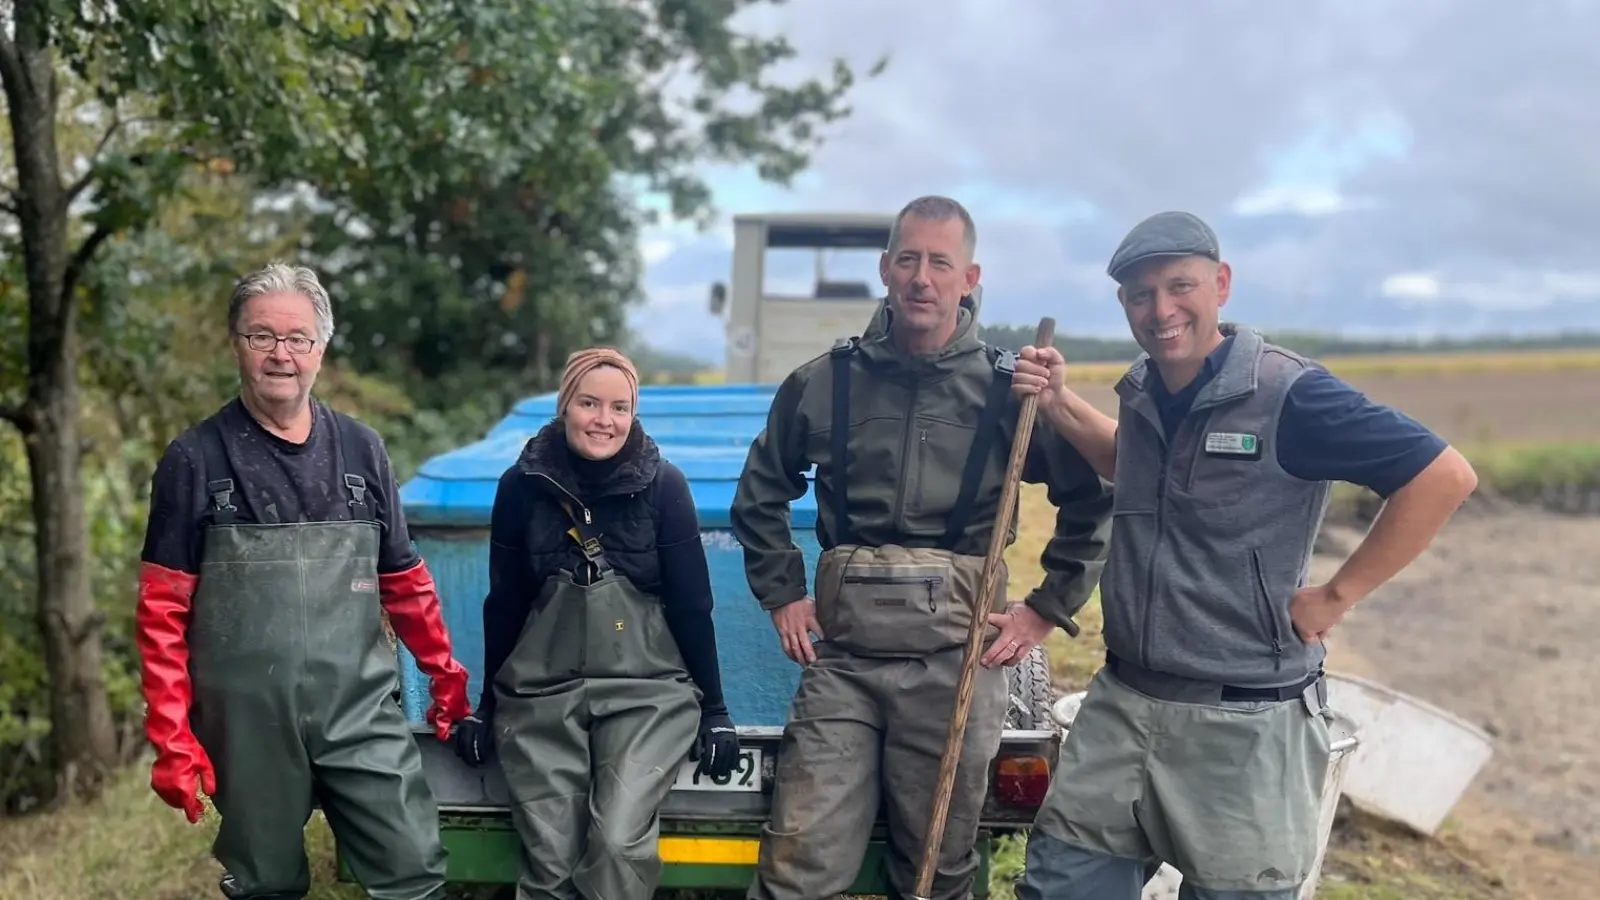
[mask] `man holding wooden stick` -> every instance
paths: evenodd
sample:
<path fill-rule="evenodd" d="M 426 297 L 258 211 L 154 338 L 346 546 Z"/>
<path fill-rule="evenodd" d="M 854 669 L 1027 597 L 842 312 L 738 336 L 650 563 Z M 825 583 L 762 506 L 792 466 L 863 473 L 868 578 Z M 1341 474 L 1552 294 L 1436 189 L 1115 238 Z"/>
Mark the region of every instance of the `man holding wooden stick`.
<path fill-rule="evenodd" d="M 1070 728 L 1047 798 L 1031 834 L 1020 900 L 1135 900 L 1163 860 L 1182 873 L 1184 896 L 1198 900 L 1292 900 L 1310 874 L 1319 850 L 1319 807 L 1331 749 L 1323 674 L 1324 638 L 1352 606 L 1415 559 L 1477 484 L 1464 458 L 1418 422 L 1371 401 L 1315 363 L 1265 341 L 1250 328 L 1219 323 L 1232 280 L 1211 228 L 1191 214 L 1170 211 L 1147 218 L 1128 234 L 1108 265 L 1134 337 L 1147 352 L 1118 384 L 1120 417 L 1111 420 L 1064 386 L 1065 362 L 1055 348 L 1023 348 L 1013 384 L 1017 394 L 1038 393 L 1038 410 L 1116 485 L 1115 525 L 1101 589 L 1107 656 Z M 1362 544 L 1327 584 L 1307 585 L 1310 558 L 1332 480 L 1364 485 L 1389 501 Z"/>
<path fill-rule="evenodd" d="M 907 205 L 897 218 L 879 266 L 887 296 L 864 334 L 799 367 L 777 389 L 766 427 L 751 447 L 730 514 L 754 595 L 773 617 L 785 653 L 804 667 L 780 750 L 773 805 L 749 899 L 823 900 L 847 891 L 860 867 L 881 802 L 886 805 L 889 831 L 888 876 L 897 896 L 912 895 L 931 815 L 930 805 L 962 676 L 963 656 L 1018 419 L 1009 376 L 1015 356 L 984 344 L 978 337 L 976 237 L 970 214 L 952 199 L 925 196 Z M 1042 553 L 1045 580 L 1022 602 L 1006 606 L 1002 569 L 973 691 L 930 900 L 967 898 L 978 866 L 974 845 L 991 762 L 998 751 L 1008 697 L 1003 667 L 1023 660 L 1055 627 L 1074 628 L 1070 618 L 1086 601 L 1099 577 L 1111 504 L 1109 490 L 1076 449 L 1043 425 L 1032 433 L 1022 480 L 1045 485 L 1058 512 L 1055 532 Z M 789 525 L 789 504 L 803 495 L 814 463 L 820 547 L 814 594 Z"/>

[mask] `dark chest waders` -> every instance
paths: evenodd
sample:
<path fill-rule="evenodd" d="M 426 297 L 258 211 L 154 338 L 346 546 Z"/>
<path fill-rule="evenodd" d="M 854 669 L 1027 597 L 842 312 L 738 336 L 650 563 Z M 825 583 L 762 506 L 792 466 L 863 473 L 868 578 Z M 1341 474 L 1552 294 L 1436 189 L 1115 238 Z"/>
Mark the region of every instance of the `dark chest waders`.
<path fill-rule="evenodd" d="M 651 900 L 660 879 L 659 810 L 698 732 L 700 691 L 691 682 L 658 600 L 642 591 L 607 562 L 590 511 L 552 480 L 574 525 L 569 531 L 584 560 L 545 582 L 513 651 L 494 678 L 496 752 L 514 803 L 512 819 L 524 848 L 517 900 Z"/>
<path fill-rule="evenodd" d="M 928 812 L 960 680 L 968 627 L 982 577 L 984 556 L 956 553 L 974 519 L 978 494 L 1002 436 L 1002 416 L 1009 408 L 1013 356 L 990 347 L 993 375 L 986 388 L 949 517 L 931 546 L 865 545 L 851 523 L 848 472 L 852 360 L 858 346 L 854 340 L 839 343 L 832 351 L 829 548 L 818 557 L 813 595 L 825 640 L 817 645 L 817 660 L 803 669 L 778 753 L 776 789 L 749 898 L 753 900 L 814 900 L 848 891 L 882 810 L 889 840 L 884 862 L 893 897 L 911 896 L 931 818 Z M 979 869 L 975 847 L 990 768 L 1000 746 L 1007 700 L 1006 677 L 999 669 L 979 669 L 931 895 L 939 900 L 969 897 Z M 918 428 L 915 409 L 908 411 L 907 427 Z M 992 611 L 1003 609 L 1003 588 Z"/>
<path fill-rule="evenodd" d="M 216 805 L 223 818 L 213 851 L 227 871 L 222 890 L 231 897 L 300 897 L 311 887 L 302 834 L 315 798 L 320 803 L 353 873 L 373 899 L 414 900 L 442 897 L 445 858 L 438 836 L 436 806 L 422 774 L 420 754 L 393 694 L 397 663 L 382 628 L 377 566 L 381 527 L 374 519 L 364 477 L 344 473 L 352 520 L 274 524 L 236 524 L 232 497 L 236 488 L 220 431 L 210 422 L 202 431 L 211 508 L 204 531 L 200 576 L 189 633 L 194 700 L 190 723 L 217 768 Z M 355 455 L 355 438 L 341 418 L 335 468 L 343 474 Z"/>

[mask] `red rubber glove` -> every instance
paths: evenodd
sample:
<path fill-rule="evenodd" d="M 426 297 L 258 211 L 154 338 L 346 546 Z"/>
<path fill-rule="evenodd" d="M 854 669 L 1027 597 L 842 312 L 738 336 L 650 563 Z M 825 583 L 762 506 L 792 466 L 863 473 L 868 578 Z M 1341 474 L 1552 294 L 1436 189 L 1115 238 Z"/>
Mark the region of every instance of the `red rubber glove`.
<path fill-rule="evenodd" d="M 419 670 L 431 679 L 430 692 L 434 702 L 427 713 L 427 722 L 434 726 L 439 740 L 448 740 L 453 722 L 471 715 L 471 707 L 467 697 L 468 673 L 452 656 L 449 637 L 443 622 L 435 583 L 424 561 L 419 560 L 416 565 L 402 572 L 379 575 L 381 602 L 396 635 L 416 659 Z"/>
<path fill-rule="evenodd" d="M 141 687 L 147 706 L 145 733 L 158 754 L 151 773 L 151 787 L 166 804 L 184 811 L 190 823 L 198 822 L 205 810 L 196 789 L 214 796 L 216 788 L 213 766 L 190 728 L 188 717 L 192 702 L 192 687 L 188 672 L 189 651 L 186 634 L 197 576 L 146 562 L 140 565 L 139 598 L 136 610 L 136 642 L 141 658 Z"/>

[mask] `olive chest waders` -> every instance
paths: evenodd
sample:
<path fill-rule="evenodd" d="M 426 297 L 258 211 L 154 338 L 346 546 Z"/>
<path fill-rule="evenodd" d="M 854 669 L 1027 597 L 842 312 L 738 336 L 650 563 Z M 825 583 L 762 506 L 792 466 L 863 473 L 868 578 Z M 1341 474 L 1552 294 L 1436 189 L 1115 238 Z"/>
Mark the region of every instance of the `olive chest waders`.
<path fill-rule="evenodd" d="M 299 898 L 311 889 L 303 831 L 317 799 L 356 880 L 377 900 L 434 900 L 444 895 L 445 856 L 438 834 L 436 805 L 423 776 L 420 753 L 393 693 L 397 677 L 396 658 L 382 628 L 377 566 L 381 527 L 372 516 L 364 478 L 344 473 L 352 520 L 251 525 L 234 523 L 233 480 L 219 428 L 210 422 L 202 431 L 210 505 L 189 637 L 194 699 L 190 725 L 215 765 L 221 826 L 212 850 L 226 871 L 223 893 L 236 898 Z M 357 444 L 342 418 L 335 453 L 337 471 L 346 472 Z"/>
<path fill-rule="evenodd" d="M 593 527 L 591 512 L 549 477 L 540 475 L 565 495 L 562 504 L 575 524 L 569 531 L 587 562 L 563 571 L 545 581 L 511 654 L 495 676 L 494 736 L 500 765 L 514 803 L 511 813 L 523 850 L 517 900 L 651 900 L 663 870 L 658 854 L 659 810 L 697 734 L 701 693 L 691 680 L 657 598 L 645 593 L 607 562 Z"/>
<path fill-rule="evenodd" d="M 839 343 L 831 353 L 832 388 L 830 448 L 832 528 L 828 547 L 818 556 L 813 600 L 824 639 L 816 644 L 816 660 L 803 668 L 778 751 L 776 787 L 748 900 L 822 900 L 844 894 L 856 877 L 882 808 L 889 842 L 883 861 L 892 900 L 910 896 L 930 825 L 933 799 L 960 680 L 971 615 L 1005 610 L 1003 562 L 993 608 L 975 611 L 985 556 L 957 553 L 976 514 L 975 500 L 1000 436 L 1013 370 L 1010 353 L 989 348 L 993 369 L 944 531 L 930 546 L 860 544 L 849 517 L 851 485 L 842 477 L 850 452 L 851 359 L 859 347 L 853 339 Z M 975 848 L 991 762 L 999 751 L 1008 697 L 1004 671 L 979 668 L 930 896 L 934 900 L 969 898 L 979 867 Z"/>

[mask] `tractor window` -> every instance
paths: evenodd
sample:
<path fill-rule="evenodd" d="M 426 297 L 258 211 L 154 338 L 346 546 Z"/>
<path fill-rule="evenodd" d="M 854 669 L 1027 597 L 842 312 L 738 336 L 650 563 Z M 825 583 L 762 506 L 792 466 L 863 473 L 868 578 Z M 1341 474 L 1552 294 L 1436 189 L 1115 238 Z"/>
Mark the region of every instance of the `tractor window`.
<path fill-rule="evenodd" d="M 770 226 L 763 267 L 763 295 L 771 300 L 869 300 L 881 296 L 882 286 L 878 273 L 879 258 L 887 240 L 887 229 L 872 227 L 835 227 L 786 225 Z"/>

